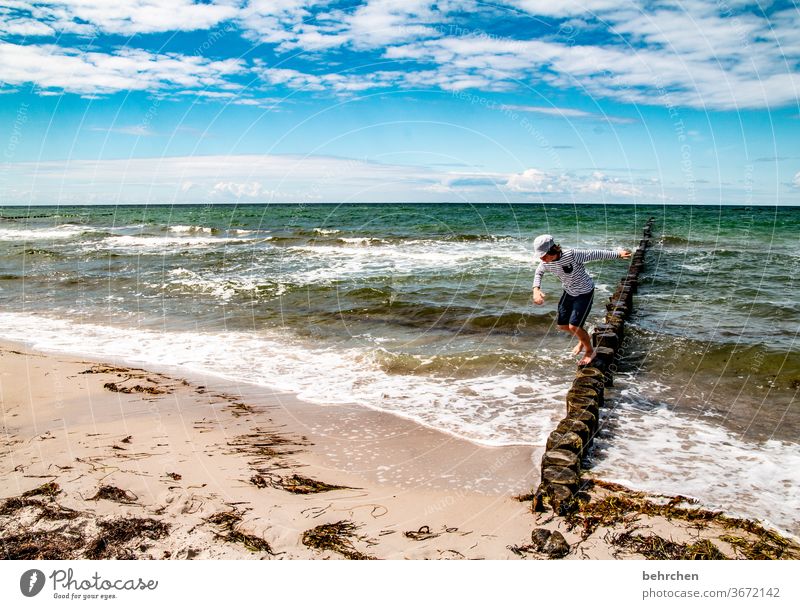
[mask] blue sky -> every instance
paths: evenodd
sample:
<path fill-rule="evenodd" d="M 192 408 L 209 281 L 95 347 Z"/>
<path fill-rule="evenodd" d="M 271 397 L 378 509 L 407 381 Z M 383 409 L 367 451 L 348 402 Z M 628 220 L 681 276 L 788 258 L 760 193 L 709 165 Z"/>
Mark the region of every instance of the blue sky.
<path fill-rule="evenodd" d="M 0 0 L 0 202 L 7 204 L 408 201 L 800 204 L 800 12 L 793 2 L 601 0 L 420 1 L 186 0 L 49 0 Z"/>

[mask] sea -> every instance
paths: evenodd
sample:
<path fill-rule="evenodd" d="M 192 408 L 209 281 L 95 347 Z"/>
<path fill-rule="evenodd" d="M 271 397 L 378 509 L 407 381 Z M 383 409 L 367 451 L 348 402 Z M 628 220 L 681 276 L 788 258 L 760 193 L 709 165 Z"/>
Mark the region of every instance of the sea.
<path fill-rule="evenodd" d="M 353 404 L 384 411 L 480 444 L 541 446 L 565 411 L 564 399 L 575 373 L 574 342 L 555 326 L 555 309 L 562 290 L 552 275 L 544 278 L 545 305 L 531 304 L 531 286 L 536 265 L 531 242 L 540 233 L 551 233 L 564 248 L 636 248 L 646 219 L 655 218 L 653 237 L 614 387 L 609 390 L 609 408 L 591 459 L 591 475 L 652 492 L 693 496 L 705 507 L 762 520 L 794 536 L 800 535 L 800 208 L 779 207 L 510 204 L 265 204 L 261 205 L 0 207 L 0 337 L 39 349 L 180 371 L 281 390 L 324 405 Z M 588 264 L 597 287 L 587 327 L 601 322 L 605 302 L 628 265 L 619 259 Z"/>

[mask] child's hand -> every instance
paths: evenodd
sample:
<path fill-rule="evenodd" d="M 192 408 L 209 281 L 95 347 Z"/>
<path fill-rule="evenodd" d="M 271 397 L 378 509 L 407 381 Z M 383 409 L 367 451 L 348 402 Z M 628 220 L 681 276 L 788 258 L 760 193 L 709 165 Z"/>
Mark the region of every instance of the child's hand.
<path fill-rule="evenodd" d="M 533 300 L 534 304 L 538 305 L 542 305 L 544 302 L 544 298 L 545 294 L 539 290 L 535 290 L 533 296 Z"/>
<path fill-rule="evenodd" d="M 620 247 L 619 252 L 620 258 L 625 259 L 629 259 L 631 256 L 631 251 Z"/>

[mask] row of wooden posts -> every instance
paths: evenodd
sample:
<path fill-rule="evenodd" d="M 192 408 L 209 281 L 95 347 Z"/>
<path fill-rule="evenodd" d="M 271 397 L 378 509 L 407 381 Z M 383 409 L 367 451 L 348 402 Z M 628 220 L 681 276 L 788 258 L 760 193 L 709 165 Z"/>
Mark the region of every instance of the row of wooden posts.
<path fill-rule="evenodd" d="M 625 335 L 625 321 L 633 310 L 633 296 L 639 287 L 639 277 L 645 265 L 645 254 L 651 243 L 653 220 L 652 216 L 645 224 L 643 237 L 631 258 L 631 263 L 626 275 L 618 284 L 615 291 L 607 303 L 604 323 L 597 325 L 592 335 L 592 341 L 595 348 L 595 357 L 590 364 L 579 368 L 571 388 L 566 396 L 566 415 L 548 438 L 541 464 L 541 482 L 534 496 L 533 505 L 534 511 L 545 511 L 548 506 L 557 513 L 563 515 L 577 508 L 577 494 L 581 487 L 581 470 L 583 461 L 599 428 L 601 413 L 605 407 L 605 388 L 612 385 L 616 367 L 615 360 L 623 347 Z"/>

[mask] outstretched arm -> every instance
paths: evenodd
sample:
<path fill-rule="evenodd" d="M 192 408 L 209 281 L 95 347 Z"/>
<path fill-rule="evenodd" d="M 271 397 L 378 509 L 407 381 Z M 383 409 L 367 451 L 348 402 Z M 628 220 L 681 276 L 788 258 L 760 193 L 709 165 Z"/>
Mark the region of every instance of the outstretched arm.
<path fill-rule="evenodd" d="M 586 249 L 575 249 L 574 251 L 575 259 L 582 263 L 599 260 L 607 260 L 620 258 L 627 259 L 631 257 L 631 253 L 628 249 L 620 248 L 616 250 Z"/>

